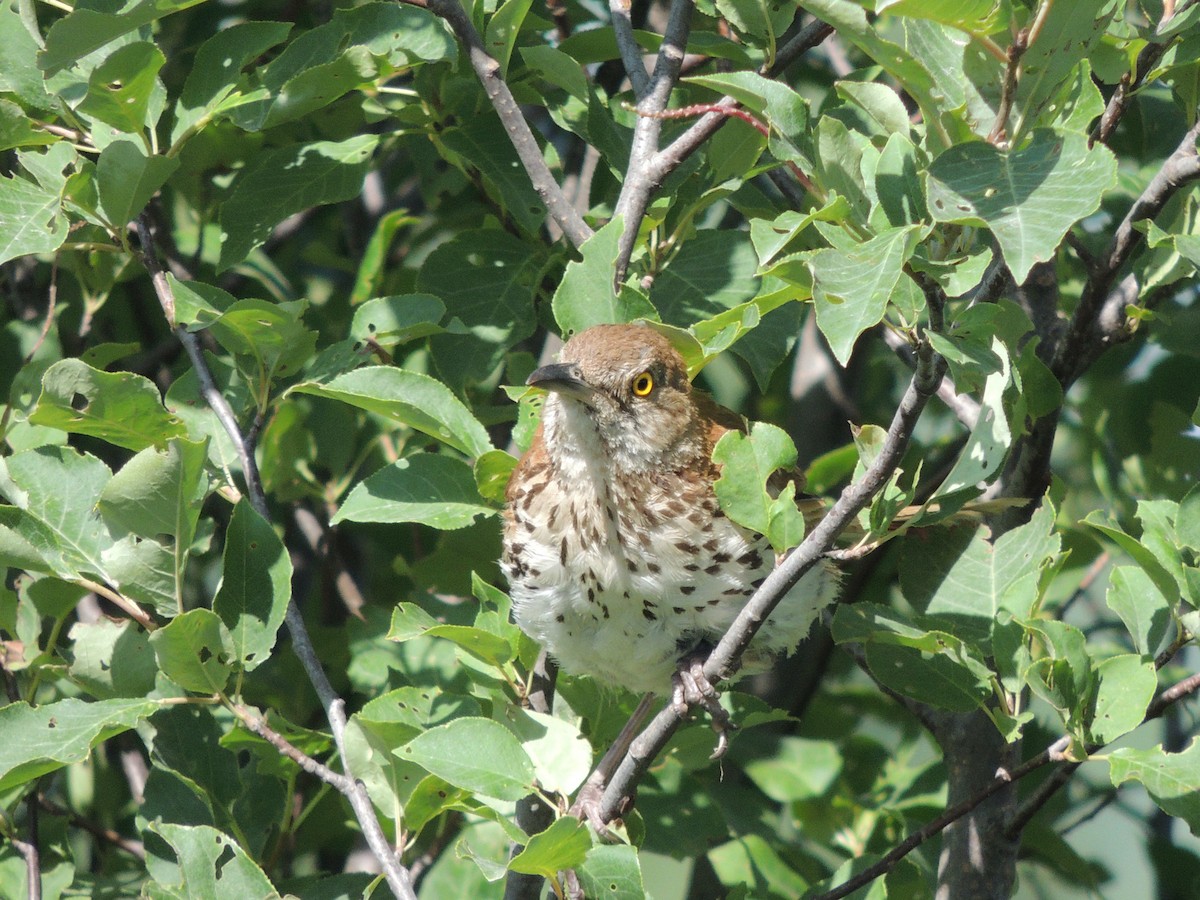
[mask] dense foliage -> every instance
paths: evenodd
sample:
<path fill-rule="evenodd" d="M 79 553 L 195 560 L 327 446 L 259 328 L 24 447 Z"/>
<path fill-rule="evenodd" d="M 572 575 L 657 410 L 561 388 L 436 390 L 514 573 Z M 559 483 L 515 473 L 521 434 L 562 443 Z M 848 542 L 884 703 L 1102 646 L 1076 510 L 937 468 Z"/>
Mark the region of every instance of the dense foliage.
<path fill-rule="evenodd" d="M 1092 896 L 1191 896 L 1200 884 L 1200 754 L 1188 709 L 1200 599 L 1200 345 L 1197 105 L 1200 100 L 1200 4 L 1151 0 L 687 0 L 602 4 L 591 0 L 284 3 L 277 0 L 5 0 L 0 6 L 0 573 L 0 836 L 0 895 L 197 897 L 536 896 L 551 890 L 604 898 L 823 895 L 860 873 L 866 896 Z M 538 401 L 523 381 L 561 336 L 598 322 L 659 322 L 707 391 L 761 424 L 738 446 L 724 445 L 726 511 L 810 563 L 837 543 L 848 574 L 843 599 L 791 661 L 724 694 L 740 728 L 719 764 L 706 718 L 660 712 L 649 732 L 666 750 L 620 769 L 614 795 L 637 794 L 607 843 L 565 810 L 639 699 L 565 674 L 551 697 L 535 645 L 514 627 L 496 562 L 505 482 L 536 421 Z M 829 528 L 805 541 L 795 512 L 764 489 L 772 470 L 795 465 L 794 440 L 811 492 L 843 497 Z M 937 522 L 985 494 L 983 514 Z M 898 509 L 930 503 L 897 528 Z"/>

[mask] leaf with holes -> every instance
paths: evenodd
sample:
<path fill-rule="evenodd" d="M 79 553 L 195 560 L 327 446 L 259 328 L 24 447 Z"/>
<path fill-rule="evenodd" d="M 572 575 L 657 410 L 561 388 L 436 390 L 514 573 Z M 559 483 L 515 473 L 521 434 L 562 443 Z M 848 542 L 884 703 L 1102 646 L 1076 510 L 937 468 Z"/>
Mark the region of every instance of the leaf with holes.
<path fill-rule="evenodd" d="M 222 692 L 233 669 L 233 661 L 237 658 L 233 638 L 219 616 L 211 610 L 200 608 L 182 614 L 151 635 L 150 642 L 162 673 L 185 690 L 206 694 Z"/>
<path fill-rule="evenodd" d="M 247 671 L 254 669 L 268 658 L 285 615 L 291 594 L 292 565 L 288 554 L 273 527 L 254 510 L 244 497 L 235 508 L 225 538 L 222 581 L 213 600 L 212 608 L 221 618 L 231 635 L 236 658 Z"/>
<path fill-rule="evenodd" d="M 155 385 L 144 376 L 123 372 L 110 373 L 97 370 L 77 359 L 65 359 L 56 363 L 45 372 L 37 405 L 28 419 L 31 423 L 99 438 L 115 445 L 138 451 L 150 446 L 163 446 L 171 438 L 186 437 L 187 431 L 182 420 L 168 412 Z"/>
<path fill-rule="evenodd" d="M 0 708 L 0 731 L 5 737 L 0 743 L 0 792 L 4 792 L 69 764 L 83 761 L 95 745 L 134 726 L 161 708 L 158 700 L 136 699 L 113 699 L 89 703 L 76 699 L 67 699 L 34 707 L 21 701 Z"/>
<path fill-rule="evenodd" d="M 928 182 L 928 207 L 936 221 L 988 227 L 995 236 L 1017 283 L 1022 283 L 1035 263 L 1050 260 L 1070 227 L 1097 210 L 1102 196 L 1116 183 L 1116 161 L 1110 149 L 1099 143 L 1089 148 L 1087 135 L 1038 129 L 1024 147 L 1005 152 L 986 142 L 959 144 L 942 153 L 930 166 Z"/>

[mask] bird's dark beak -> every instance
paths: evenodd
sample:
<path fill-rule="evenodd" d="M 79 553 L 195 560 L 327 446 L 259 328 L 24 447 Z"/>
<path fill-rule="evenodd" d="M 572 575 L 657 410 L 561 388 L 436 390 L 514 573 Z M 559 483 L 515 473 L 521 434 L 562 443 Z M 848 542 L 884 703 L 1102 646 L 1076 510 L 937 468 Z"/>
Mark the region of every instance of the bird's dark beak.
<path fill-rule="evenodd" d="M 571 363 L 552 363 L 536 369 L 527 379 L 526 385 L 566 395 L 581 401 L 587 401 L 595 390 L 585 381 L 577 364 Z"/>

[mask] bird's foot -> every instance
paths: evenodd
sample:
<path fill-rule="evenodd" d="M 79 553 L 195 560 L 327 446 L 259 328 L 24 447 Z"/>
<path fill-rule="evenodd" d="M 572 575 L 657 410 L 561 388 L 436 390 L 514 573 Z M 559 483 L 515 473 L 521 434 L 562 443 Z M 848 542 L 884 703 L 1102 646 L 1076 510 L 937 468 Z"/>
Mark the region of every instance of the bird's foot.
<path fill-rule="evenodd" d="M 624 798 L 618 817 L 612 820 L 605 820 L 601 814 L 601 808 L 605 785 L 604 781 L 594 781 L 589 779 L 580 789 L 569 810 L 569 814 L 589 823 L 601 840 L 607 843 L 614 842 L 618 839 L 609 828 L 614 825 L 620 828 L 623 824 L 622 817 L 633 808 L 633 798 Z"/>
<path fill-rule="evenodd" d="M 704 665 L 707 655 L 694 654 L 682 660 L 673 680 L 672 705 L 682 718 L 694 707 L 701 706 L 709 713 L 711 724 L 718 737 L 716 746 L 709 759 L 715 760 L 724 756 L 729 746 L 729 733 L 737 729 L 736 724 L 732 722 L 729 714 L 719 702 L 720 694 L 704 674 Z"/>

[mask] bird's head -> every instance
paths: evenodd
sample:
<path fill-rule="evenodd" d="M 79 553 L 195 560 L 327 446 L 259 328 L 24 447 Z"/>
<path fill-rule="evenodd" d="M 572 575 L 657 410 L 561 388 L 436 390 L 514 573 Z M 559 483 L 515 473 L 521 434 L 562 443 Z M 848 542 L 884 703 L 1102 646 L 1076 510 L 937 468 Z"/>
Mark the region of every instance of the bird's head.
<path fill-rule="evenodd" d="M 705 452 L 704 437 L 683 359 L 665 337 L 646 325 L 597 325 L 578 333 L 563 346 L 559 362 L 543 366 L 531 374 L 526 383 L 549 391 L 544 414 L 546 449 L 556 458 L 566 454 L 600 455 L 618 470 L 635 471 L 676 467 Z"/>

